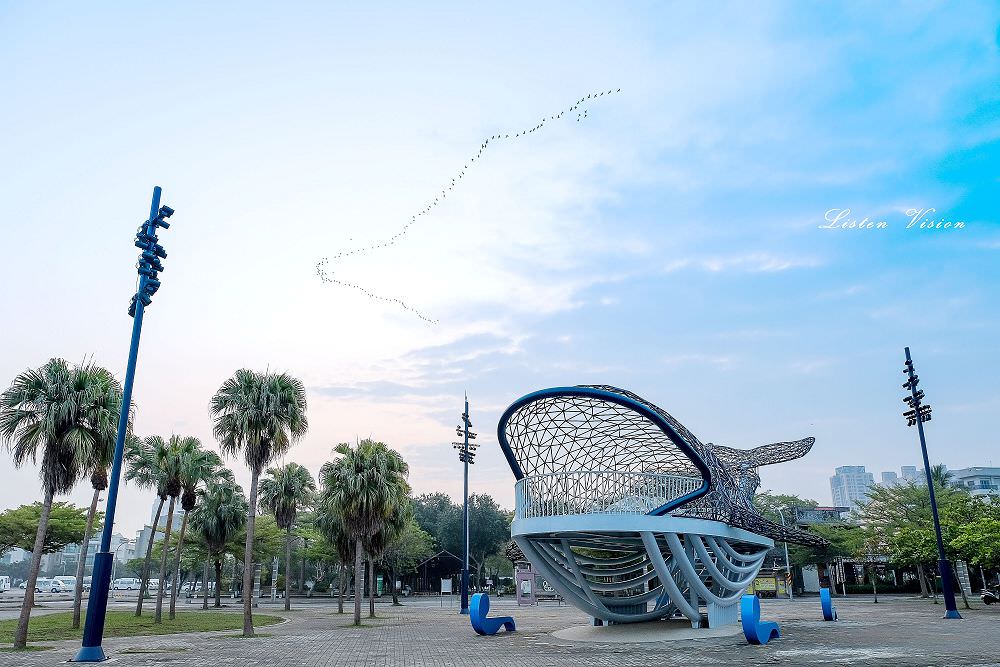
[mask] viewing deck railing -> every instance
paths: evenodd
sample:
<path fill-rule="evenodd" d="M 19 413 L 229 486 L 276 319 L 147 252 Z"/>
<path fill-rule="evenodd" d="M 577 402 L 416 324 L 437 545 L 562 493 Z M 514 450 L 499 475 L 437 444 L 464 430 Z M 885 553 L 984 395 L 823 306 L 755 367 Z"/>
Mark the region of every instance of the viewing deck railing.
<path fill-rule="evenodd" d="M 515 486 L 515 515 L 516 519 L 587 514 L 645 514 L 671 501 L 697 490 L 702 484 L 702 478 L 661 474 L 612 471 L 574 471 L 531 476 L 518 480 Z"/>

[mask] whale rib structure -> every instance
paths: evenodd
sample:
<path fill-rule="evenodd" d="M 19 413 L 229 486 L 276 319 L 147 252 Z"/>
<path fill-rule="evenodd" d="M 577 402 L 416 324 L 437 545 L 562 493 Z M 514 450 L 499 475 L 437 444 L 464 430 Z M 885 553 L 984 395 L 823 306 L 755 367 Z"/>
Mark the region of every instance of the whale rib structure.
<path fill-rule="evenodd" d="M 757 574 L 774 539 L 809 545 L 826 544 L 821 537 L 769 521 L 754 508 L 753 497 L 760 483 L 757 467 L 799 458 L 809 451 L 815 439 L 769 444 L 748 451 L 702 443 L 669 413 L 630 392 L 603 384 L 544 389 L 519 398 L 502 415 L 498 428 L 499 443 L 517 480 L 512 536 L 523 555 L 567 600 L 595 617 L 613 623 L 654 620 L 680 614 L 696 626 L 736 623 L 739 598 Z"/>

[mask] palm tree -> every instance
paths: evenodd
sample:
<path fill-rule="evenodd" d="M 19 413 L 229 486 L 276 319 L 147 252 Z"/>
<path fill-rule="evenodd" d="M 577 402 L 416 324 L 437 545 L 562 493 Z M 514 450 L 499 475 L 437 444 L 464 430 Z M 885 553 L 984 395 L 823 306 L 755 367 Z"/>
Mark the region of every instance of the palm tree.
<path fill-rule="evenodd" d="M 948 488 L 954 485 L 954 473 L 948 470 L 944 464 L 936 464 L 931 467 L 931 477 L 935 486 L 942 488 Z"/>
<path fill-rule="evenodd" d="M 80 627 L 83 590 L 83 582 L 90 541 L 93 531 L 100 493 L 108 487 L 108 468 L 112 462 L 117 435 L 117 427 L 114 431 L 106 430 L 102 441 L 97 442 L 93 452 L 93 465 L 90 481 L 94 492 L 88 513 L 86 527 L 79 553 L 74 591 L 73 615 L 72 624 L 73 629 Z M 108 413 L 120 410 L 121 396 L 110 391 L 105 397 L 106 402 L 105 409 Z M 131 439 L 135 437 L 128 433 L 127 438 Z"/>
<path fill-rule="evenodd" d="M 222 567 L 225 550 L 230 541 L 244 528 L 248 516 L 249 506 L 241 488 L 231 480 L 231 472 L 229 478 L 221 484 L 214 484 L 198 490 L 201 502 L 194 509 L 190 520 L 192 528 L 205 542 L 210 559 L 214 559 L 215 577 L 215 607 L 221 607 L 221 589 Z M 207 606 L 207 595 L 204 606 Z"/>
<path fill-rule="evenodd" d="M 399 454 L 381 442 L 365 439 L 353 447 L 345 443 L 338 445 L 334 451 L 339 457 L 323 470 L 328 474 L 324 484 L 329 494 L 329 501 L 342 518 L 344 525 L 355 540 L 355 596 L 354 625 L 361 625 L 361 600 L 364 589 L 364 562 L 365 543 L 382 530 L 399 506 L 406 502 L 410 488 L 406 480 L 408 466 Z"/>
<path fill-rule="evenodd" d="M 69 492 L 81 477 L 92 471 L 99 456 L 95 455 L 109 438 L 115 437 L 122 398 L 120 385 L 108 371 L 88 362 L 73 368 L 64 359 L 52 359 L 39 369 L 30 369 L 18 375 L 7 390 L 0 394 L 0 437 L 11 452 L 15 466 L 19 468 L 29 461 L 36 463 L 40 455 L 40 475 L 44 498 L 30 563 L 24 598 L 14 639 L 14 649 L 26 648 L 28 625 L 54 495 Z"/>
<path fill-rule="evenodd" d="M 166 443 L 158 436 L 151 436 L 155 443 L 153 447 L 156 463 L 164 475 L 166 492 L 169 499 L 167 520 L 164 529 L 163 548 L 161 552 L 159 576 L 155 605 L 154 623 L 161 623 L 164 588 L 166 581 L 166 566 L 169 553 L 174 511 L 176 502 L 182 491 L 181 480 L 181 471 L 182 459 L 191 450 L 201 447 L 197 438 L 172 435 Z"/>
<path fill-rule="evenodd" d="M 88 514 L 86 527 L 79 553 L 74 591 L 72 628 L 80 628 L 83 583 L 86 561 L 100 494 L 108 486 L 107 465 L 100 465 L 93 470 L 90 478 L 92 487 L 94 491 Z"/>
<path fill-rule="evenodd" d="M 131 481 L 141 488 L 153 488 L 159 500 L 152 524 L 150 536 L 147 542 L 140 582 L 140 586 L 135 616 L 141 616 L 143 603 L 147 590 L 153 547 L 164 503 L 167 497 L 166 483 L 167 479 L 166 472 L 158 466 L 156 447 L 166 446 L 162 438 L 154 436 L 142 441 L 135 437 L 126 443 L 125 459 L 127 463 L 125 480 Z"/>
<path fill-rule="evenodd" d="M 286 531 L 285 542 L 285 594 L 284 607 L 286 611 L 290 610 L 291 552 L 292 536 L 291 531 L 299 510 L 312 504 L 316 488 L 313 478 L 306 468 L 293 462 L 282 467 L 270 468 L 267 472 L 269 476 L 262 480 L 260 486 L 260 496 L 262 505 L 274 515 L 278 527 Z"/>
<path fill-rule="evenodd" d="M 251 480 L 245 549 L 243 590 L 244 620 L 243 637 L 253 637 L 252 604 L 253 550 L 259 478 L 265 467 L 288 450 L 292 442 L 302 437 L 307 429 L 305 388 L 301 381 L 283 373 L 259 373 L 241 368 L 224 382 L 211 400 L 210 409 L 215 419 L 214 434 L 219 441 L 222 452 L 227 455 L 242 454 L 251 473 Z"/>
<path fill-rule="evenodd" d="M 326 487 L 325 481 L 331 477 L 333 462 L 327 462 L 320 469 L 320 479 L 323 483 L 324 488 L 316 514 L 315 525 L 326 540 L 335 548 L 340 562 L 338 577 L 338 614 L 344 614 L 344 601 L 346 589 L 346 583 L 345 576 L 350 563 L 355 561 L 355 542 L 343 523 L 343 519 L 333 502 L 331 490 Z"/>
<path fill-rule="evenodd" d="M 365 547 L 369 562 L 369 618 L 375 618 L 375 564 L 381 560 L 387 550 L 391 546 L 399 539 L 412 517 L 412 505 L 407 497 L 404 502 L 400 502 L 394 505 L 390 514 L 376 533 L 366 540 Z M 395 592 L 395 582 L 393 576 L 392 587 Z"/>
<path fill-rule="evenodd" d="M 172 587 L 169 611 L 169 619 L 174 620 L 176 613 L 176 602 L 179 586 L 179 575 L 181 558 L 185 535 L 190 513 L 197 504 L 197 490 L 200 484 L 227 482 L 232 483 L 234 479 L 232 473 L 222 465 L 222 461 L 215 452 L 202 449 L 199 441 L 194 438 L 188 438 L 185 445 L 181 450 L 178 470 L 181 487 L 181 506 L 185 513 L 181 525 L 172 573 Z"/>

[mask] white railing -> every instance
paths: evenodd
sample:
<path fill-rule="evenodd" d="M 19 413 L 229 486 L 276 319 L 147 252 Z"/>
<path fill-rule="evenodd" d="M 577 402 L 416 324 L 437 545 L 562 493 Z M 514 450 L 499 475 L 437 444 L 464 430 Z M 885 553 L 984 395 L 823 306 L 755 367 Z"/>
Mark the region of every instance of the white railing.
<path fill-rule="evenodd" d="M 702 478 L 661 474 L 612 471 L 574 471 L 539 475 L 522 478 L 515 484 L 515 515 L 516 519 L 585 514 L 645 514 L 671 501 L 697 490 L 702 484 Z"/>

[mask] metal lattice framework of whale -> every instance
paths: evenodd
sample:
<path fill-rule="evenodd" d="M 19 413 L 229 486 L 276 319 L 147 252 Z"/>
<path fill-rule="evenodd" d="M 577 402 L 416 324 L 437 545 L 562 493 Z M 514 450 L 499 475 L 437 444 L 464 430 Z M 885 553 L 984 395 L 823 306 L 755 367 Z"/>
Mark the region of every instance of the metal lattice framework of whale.
<path fill-rule="evenodd" d="M 695 626 L 735 623 L 740 596 L 754 579 L 775 539 L 812 546 L 826 544 L 821 537 L 768 521 L 754 508 L 753 497 L 760 483 L 757 467 L 797 459 L 810 451 L 814 438 L 769 444 L 748 451 L 702 443 L 668 412 L 628 391 L 602 384 L 538 390 L 517 400 L 503 413 L 498 426 L 499 443 L 517 480 L 512 537 L 528 561 L 570 602 L 600 620 L 616 623 L 647 621 L 682 614 Z"/>

